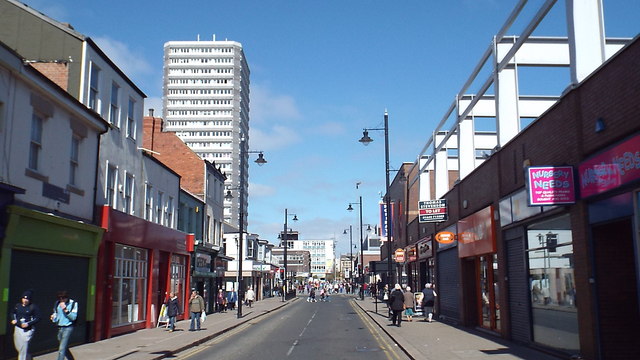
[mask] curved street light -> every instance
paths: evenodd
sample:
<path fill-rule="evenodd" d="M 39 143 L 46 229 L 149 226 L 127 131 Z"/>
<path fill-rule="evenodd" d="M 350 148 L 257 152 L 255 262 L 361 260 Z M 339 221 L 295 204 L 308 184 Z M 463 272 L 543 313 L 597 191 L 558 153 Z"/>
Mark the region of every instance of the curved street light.
<path fill-rule="evenodd" d="M 363 129 L 363 135 L 359 142 L 366 146 L 374 140 L 369 136 L 368 132 L 372 130 L 375 131 L 384 131 L 385 141 L 385 164 L 386 180 L 385 195 L 386 217 L 386 223 L 382 227 L 385 231 L 386 236 L 387 254 L 387 283 L 391 289 L 393 282 L 392 277 L 393 273 L 391 270 L 392 265 L 391 256 L 391 241 L 392 237 L 391 230 L 391 213 L 390 196 L 389 192 L 390 188 L 389 163 L 389 147 L 388 124 L 388 113 L 385 109 L 384 116 L 384 128 L 367 128 Z"/>

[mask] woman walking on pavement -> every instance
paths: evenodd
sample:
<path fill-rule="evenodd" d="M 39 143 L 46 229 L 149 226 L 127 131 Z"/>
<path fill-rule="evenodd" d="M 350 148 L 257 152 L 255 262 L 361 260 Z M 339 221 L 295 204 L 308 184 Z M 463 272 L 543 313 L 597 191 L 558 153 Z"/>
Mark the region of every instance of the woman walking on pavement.
<path fill-rule="evenodd" d="M 399 327 L 401 327 L 402 315 L 402 311 L 404 307 L 404 295 L 401 288 L 400 284 L 396 284 L 394 289 L 389 296 L 389 306 L 392 312 L 392 325 Z"/>
<path fill-rule="evenodd" d="M 198 293 L 199 292 L 194 289 L 193 288 L 191 296 L 189 300 L 189 309 L 191 317 L 190 327 L 189 331 L 193 331 L 200 330 L 201 324 L 200 320 L 201 314 L 205 309 L 205 305 L 204 300 Z"/>
<path fill-rule="evenodd" d="M 405 314 L 407 317 L 407 321 L 412 322 L 412 318 L 414 314 L 415 304 L 415 300 L 414 295 L 411 291 L 411 288 L 408 285 L 404 294 L 403 293 L 404 299 Z"/>
<path fill-rule="evenodd" d="M 425 321 L 432 322 L 434 302 L 435 302 L 435 298 L 437 294 L 433 288 L 433 285 L 430 283 L 426 283 L 424 288 L 422 292 L 423 292 L 423 311 L 426 317 Z"/>
<path fill-rule="evenodd" d="M 168 328 L 169 326 L 169 332 L 174 332 L 175 328 L 176 317 L 182 313 L 179 305 L 179 301 L 177 296 L 174 292 L 170 292 L 169 297 L 166 301 L 165 304 L 167 308 L 167 314 L 169 321 Z"/>

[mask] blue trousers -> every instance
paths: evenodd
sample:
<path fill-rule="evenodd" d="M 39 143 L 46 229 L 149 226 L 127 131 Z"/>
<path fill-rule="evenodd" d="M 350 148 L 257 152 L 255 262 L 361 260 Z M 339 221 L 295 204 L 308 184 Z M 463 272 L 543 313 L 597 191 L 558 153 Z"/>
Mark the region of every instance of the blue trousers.
<path fill-rule="evenodd" d="M 71 360 L 75 360 L 68 348 L 68 343 L 74 327 L 72 326 L 67 326 L 58 328 L 58 333 L 57 337 L 59 342 L 58 356 L 58 360 L 63 360 L 67 358 Z"/>
<path fill-rule="evenodd" d="M 190 326 L 190 330 L 200 330 L 200 317 L 201 313 L 199 312 L 191 312 L 190 320 L 191 318 Z M 195 329 L 194 327 L 195 324 Z"/>
<path fill-rule="evenodd" d="M 174 330 L 175 328 L 176 316 L 169 316 L 169 323 L 168 325 L 169 329 Z"/>

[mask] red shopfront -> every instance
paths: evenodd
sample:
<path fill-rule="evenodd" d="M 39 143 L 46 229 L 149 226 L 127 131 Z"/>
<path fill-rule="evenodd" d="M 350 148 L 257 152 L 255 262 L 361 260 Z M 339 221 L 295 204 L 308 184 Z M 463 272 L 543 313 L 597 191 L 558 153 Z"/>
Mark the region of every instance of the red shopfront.
<path fill-rule="evenodd" d="M 458 257 L 462 259 L 464 292 L 469 296 L 463 297 L 474 301 L 465 302 L 465 313 L 468 323 L 476 325 L 486 329 L 498 332 L 500 331 L 500 310 L 498 304 L 499 287 L 498 282 L 498 261 L 496 251 L 496 240 L 493 211 L 493 206 L 489 206 L 465 218 L 458 221 Z"/>
<path fill-rule="evenodd" d="M 93 340 L 95 341 L 141 329 L 155 327 L 159 312 L 168 292 L 173 291 L 178 293 L 180 303 L 184 306 L 188 295 L 190 272 L 190 256 L 189 249 L 193 247 L 193 237 L 179 231 L 132 216 L 128 215 L 105 206 L 101 210 L 100 225 L 106 230 L 98 254 L 98 262 L 96 304 L 96 316 Z"/>

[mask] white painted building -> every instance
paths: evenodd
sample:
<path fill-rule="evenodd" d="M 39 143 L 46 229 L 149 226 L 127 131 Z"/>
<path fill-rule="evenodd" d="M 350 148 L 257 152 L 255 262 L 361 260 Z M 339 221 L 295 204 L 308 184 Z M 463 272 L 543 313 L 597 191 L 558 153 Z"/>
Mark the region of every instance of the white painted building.
<path fill-rule="evenodd" d="M 173 131 L 195 152 L 202 158 L 219 164 L 227 175 L 226 188 L 232 191 L 233 199 L 225 201 L 224 219 L 234 227 L 239 228 L 239 201 L 244 201 L 244 208 L 247 209 L 248 187 L 248 151 L 244 151 L 245 176 L 244 187 L 244 199 L 240 199 L 240 149 L 242 136 L 248 145 L 249 124 L 249 68 L 241 44 L 233 41 L 216 41 L 214 36 L 213 41 L 171 41 L 164 44 L 163 116 L 165 120 L 165 131 Z M 248 228 L 246 216 L 244 228 Z"/>
<path fill-rule="evenodd" d="M 93 219 L 98 144 L 101 133 L 107 132 L 108 124 L 95 113 L 70 96 L 29 64 L 23 64 L 21 57 L 0 43 L 0 147 L 3 155 L 0 159 L 0 182 L 23 189 L 24 193 L 15 195 L 15 203 L 56 215 L 91 223 Z"/>

